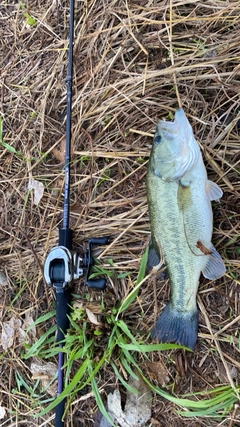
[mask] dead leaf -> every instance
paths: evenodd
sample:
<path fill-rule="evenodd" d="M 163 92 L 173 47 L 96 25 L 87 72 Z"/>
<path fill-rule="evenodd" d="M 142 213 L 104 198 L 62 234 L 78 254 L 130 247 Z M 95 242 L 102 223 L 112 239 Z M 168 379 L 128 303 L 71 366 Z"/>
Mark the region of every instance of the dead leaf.
<path fill-rule="evenodd" d="M 25 317 L 25 319 L 23 323 L 22 328 L 24 331 L 24 341 L 31 345 L 36 339 L 36 332 L 37 334 L 36 327 L 34 326 L 32 326 L 34 322 L 34 320 L 31 314 L 31 312 L 26 312 Z M 31 326 L 30 330 L 26 333 L 27 329 Z"/>
<path fill-rule="evenodd" d="M 217 374 L 221 381 L 224 382 L 228 382 L 228 375 L 226 371 L 226 369 L 222 362 L 219 362 L 217 366 L 218 366 L 218 370 Z M 227 363 L 228 368 L 230 376 L 234 379 L 236 379 L 238 376 L 238 371 L 236 367 L 237 366 L 232 365 L 229 363 Z"/>
<path fill-rule="evenodd" d="M 121 406 L 121 396 L 119 390 L 115 390 L 114 392 L 109 394 L 107 399 L 108 405 L 108 412 L 112 419 L 120 424 L 121 427 L 129 427 L 129 425 L 126 421 L 126 418 Z"/>
<path fill-rule="evenodd" d="M 0 301 L 1 299 L 0 308 L 1 308 L 0 313 L 0 317 L 2 317 L 3 310 L 2 310 L 4 307 L 4 300 L 6 288 L 8 284 L 7 278 L 4 272 L 2 271 L 0 271 Z"/>
<path fill-rule="evenodd" d="M 94 427 L 112 427 L 112 425 L 101 413 L 101 418 L 100 423 L 97 423 L 95 420 Z"/>
<path fill-rule="evenodd" d="M 197 249 L 198 247 L 204 255 L 208 255 L 212 254 L 212 251 L 204 246 L 204 244 L 199 240 L 198 240 L 196 245 Z"/>
<path fill-rule="evenodd" d="M 86 309 L 86 313 L 90 322 L 95 325 L 97 326 L 101 326 L 102 324 L 103 323 L 99 322 L 96 315 L 92 313 L 92 311 L 87 308 Z"/>
<path fill-rule="evenodd" d="M 22 345 L 26 341 L 29 345 L 36 337 L 36 328 L 32 328 L 26 335 L 27 328 L 34 322 L 33 319 L 29 313 L 26 313 L 25 320 L 24 322 L 17 318 L 13 317 L 8 321 L 2 323 L 2 327 L 1 344 L 4 351 L 12 347 L 15 339 L 17 339 L 18 343 Z"/>
<path fill-rule="evenodd" d="M 60 150 L 55 147 L 54 147 L 52 151 L 54 155 L 60 162 L 60 163 L 64 164 L 65 162 L 65 155 L 66 139 L 65 137 L 62 137 L 60 145 Z"/>
<path fill-rule="evenodd" d="M 0 287 L 6 287 L 8 284 L 7 278 L 4 272 L 2 271 L 0 271 Z"/>
<path fill-rule="evenodd" d="M 166 385 L 170 380 L 168 373 L 168 370 L 164 364 L 160 362 L 150 362 L 148 363 L 147 364 L 147 368 L 149 372 L 149 375 L 154 379 L 162 386 Z"/>
<path fill-rule="evenodd" d="M 44 185 L 39 181 L 29 177 L 28 190 L 34 190 L 34 204 L 37 205 L 38 205 L 42 198 L 44 193 Z"/>
<path fill-rule="evenodd" d="M 5 417 L 6 413 L 6 409 L 4 407 L 0 406 L 0 419 L 3 419 Z"/>
<path fill-rule="evenodd" d="M 139 394 L 132 393 L 127 389 L 127 397 L 125 407 L 125 411 L 127 420 L 130 426 L 135 427 L 145 426 L 145 424 L 151 417 L 151 405 L 152 407 L 151 399 L 152 395 L 148 386 L 143 380 L 139 374 L 138 376 L 138 380 L 130 377 L 128 384 L 134 389 L 138 390 Z"/>
<path fill-rule="evenodd" d="M 73 304 L 73 308 L 76 309 L 74 308 L 78 309 L 82 309 L 83 307 L 83 303 L 78 301 L 74 301 Z"/>
<path fill-rule="evenodd" d="M 2 345 L 4 351 L 5 351 L 13 345 L 15 337 L 19 336 L 19 328 L 20 330 L 22 324 L 21 320 L 13 317 L 7 322 L 3 322 L 2 325 L 1 346 Z"/>
<path fill-rule="evenodd" d="M 184 378 L 186 375 L 188 367 L 186 358 L 184 353 L 180 352 L 176 354 L 175 363 L 177 373 L 180 378 Z"/>
<path fill-rule="evenodd" d="M 152 407 L 151 399 L 152 395 L 148 387 L 141 377 L 137 373 L 138 379 L 130 378 L 128 384 L 138 392 L 134 393 L 127 389 L 127 395 L 125 407 L 124 412 L 122 409 L 121 400 L 121 396 L 119 390 L 116 390 L 108 395 L 107 403 L 109 415 L 110 415 L 114 422 L 118 423 L 122 427 L 140 427 L 145 426 L 147 422 L 151 417 L 151 405 Z M 103 417 L 100 424 L 100 427 L 108 426 L 106 419 Z"/>
<path fill-rule="evenodd" d="M 51 362 L 45 363 L 42 360 L 35 358 L 30 367 L 32 375 L 32 379 L 36 380 L 40 379 L 43 389 L 46 389 L 49 394 L 53 397 L 56 397 L 57 393 L 57 380 L 56 380 L 51 384 L 52 381 L 57 371 L 57 365 Z"/>

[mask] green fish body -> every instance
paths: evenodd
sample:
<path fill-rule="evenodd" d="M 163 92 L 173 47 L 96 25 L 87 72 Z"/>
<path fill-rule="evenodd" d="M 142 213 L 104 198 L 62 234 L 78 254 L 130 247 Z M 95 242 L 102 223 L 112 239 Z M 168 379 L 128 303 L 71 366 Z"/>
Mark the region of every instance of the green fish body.
<path fill-rule="evenodd" d="M 183 110 L 177 109 L 174 122 L 160 121 L 158 123 L 148 167 L 147 182 L 148 201 L 152 238 L 152 248 L 150 254 L 154 252 L 159 259 L 160 249 L 163 254 L 169 272 L 171 287 L 171 300 L 159 318 L 153 331 L 152 336 L 163 342 L 175 342 L 193 349 L 197 340 L 198 328 L 198 312 L 196 302 L 196 296 L 201 272 L 207 278 L 211 280 L 217 279 L 226 272 L 223 261 L 211 242 L 213 224 L 211 200 L 218 200 L 222 195 L 221 189 L 214 183 L 208 180 L 206 171 L 199 146 L 194 137 L 191 127 Z"/>

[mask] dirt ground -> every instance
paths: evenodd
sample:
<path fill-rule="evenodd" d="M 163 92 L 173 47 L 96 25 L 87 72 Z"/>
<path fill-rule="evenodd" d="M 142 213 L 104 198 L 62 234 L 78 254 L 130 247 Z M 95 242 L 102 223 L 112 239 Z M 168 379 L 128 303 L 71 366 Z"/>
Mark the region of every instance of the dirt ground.
<path fill-rule="evenodd" d="M 240 314 L 240 224 L 240 153 L 239 149 L 240 113 L 239 104 L 240 82 L 240 1 L 211 0 L 194 2 L 145 0 L 134 1 L 108 0 L 77 0 L 75 4 L 75 26 L 72 123 L 71 227 L 74 231 L 74 247 L 83 252 L 88 238 L 108 235 L 112 239 L 100 258 L 104 268 L 111 270 L 111 261 L 117 273 L 130 273 L 119 277 L 108 277 L 108 287 L 104 298 L 109 310 L 126 296 L 137 276 L 142 256 L 149 242 L 150 234 L 146 187 L 146 167 L 158 118 L 169 119 L 181 102 L 200 144 L 209 178 L 218 184 L 224 193 L 220 203 L 213 202 L 214 225 L 213 242 L 226 264 L 227 273 L 214 283 L 201 277 L 198 297 L 200 322 L 198 342 L 194 354 L 179 351 L 155 352 L 149 355 L 149 363 L 139 358 L 148 378 L 174 395 L 184 397 L 195 392 L 209 390 L 224 385 L 238 388 L 240 377 L 239 324 Z M 36 419 L 38 388 L 34 389 L 38 377 L 32 373 L 32 359 L 23 359 L 25 331 L 38 317 L 54 309 L 55 293 L 43 281 L 43 265 L 49 250 L 58 244 L 58 230 L 62 221 L 66 117 L 66 81 L 68 60 L 69 2 L 57 0 L 0 1 L 0 74 L 1 78 L 0 113 L 0 216 L 0 311 L 1 315 L 0 378 L 0 426 L 53 426 L 51 413 Z M 150 278 L 141 290 L 139 297 L 123 316 L 133 334 L 146 337 L 169 298 L 170 290 L 168 282 Z M 176 405 L 156 395 L 152 403 L 152 417 L 147 426 L 228 427 L 240 426 L 240 411 L 236 402 L 221 419 L 206 417 L 185 418 L 178 414 Z M 66 426 L 97 426 L 97 405 L 91 394 L 86 399 L 80 395 L 69 410 Z M 93 303 L 101 300 L 100 292 L 88 291 L 82 278 L 74 283 L 74 293 Z M 107 366 L 98 384 L 106 393 L 120 385 L 111 368 Z M 55 322 L 51 319 L 47 324 L 32 331 L 31 345 Z M 52 358 L 55 367 L 57 359 Z"/>

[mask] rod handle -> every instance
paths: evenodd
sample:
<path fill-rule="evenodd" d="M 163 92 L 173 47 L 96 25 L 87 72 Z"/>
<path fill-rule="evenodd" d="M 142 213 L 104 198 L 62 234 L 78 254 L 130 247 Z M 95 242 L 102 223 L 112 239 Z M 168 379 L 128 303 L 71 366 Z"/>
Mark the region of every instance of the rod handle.
<path fill-rule="evenodd" d="M 64 421 L 62 421 L 62 417 L 64 413 L 65 408 L 66 398 L 65 398 L 56 406 L 55 417 L 55 427 L 63 427 L 64 425 Z"/>
<path fill-rule="evenodd" d="M 70 289 L 68 288 L 62 288 L 60 289 L 56 289 L 56 313 L 58 329 L 57 341 L 59 342 L 63 340 L 65 337 L 66 332 L 69 326 L 69 320 L 68 316 L 70 313 Z"/>
<path fill-rule="evenodd" d="M 69 228 L 61 228 L 63 229 L 59 229 L 59 246 L 61 246 L 65 247 L 70 250 L 72 249 L 72 230 Z"/>

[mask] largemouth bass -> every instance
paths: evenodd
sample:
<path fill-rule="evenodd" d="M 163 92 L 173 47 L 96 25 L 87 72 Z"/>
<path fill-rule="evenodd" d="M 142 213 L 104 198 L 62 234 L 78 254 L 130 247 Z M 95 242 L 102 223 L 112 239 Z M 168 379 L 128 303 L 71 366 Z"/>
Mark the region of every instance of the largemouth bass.
<path fill-rule="evenodd" d="M 200 149 L 183 109 L 177 109 L 173 122 L 159 120 L 150 157 L 147 176 L 147 190 L 152 237 L 150 246 L 149 261 L 152 267 L 160 260 L 160 253 L 162 252 L 168 269 L 171 286 L 171 299 L 158 320 L 151 336 L 163 342 L 175 342 L 190 348 L 194 349 L 196 343 L 198 331 L 198 313 L 196 301 L 196 296 L 201 272 L 207 279 L 214 280 L 222 276 L 226 270 L 222 258 L 211 243 L 213 224 L 211 201 L 221 199 L 222 191 L 216 183 L 208 180 Z"/>

